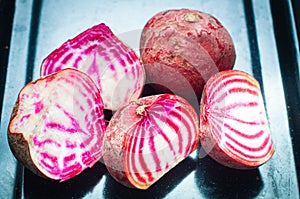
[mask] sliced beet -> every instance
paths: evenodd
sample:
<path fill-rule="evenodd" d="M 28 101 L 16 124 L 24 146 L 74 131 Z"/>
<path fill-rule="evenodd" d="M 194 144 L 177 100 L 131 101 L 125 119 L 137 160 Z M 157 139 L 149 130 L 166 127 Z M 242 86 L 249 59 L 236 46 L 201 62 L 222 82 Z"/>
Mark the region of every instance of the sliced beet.
<path fill-rule="evenodd" d="M 86 73 L 92 78 L 100 90 L 105 109 L 115 110 L 120 106 L 132 100 L 135 100 L 140 97 L 145 81 L 145 75 L 144 68 L 139 58 L 133 50 L 114 35 L 108 26 L 102 23 L 94 26 L 81 33 L 72 39 L 68 40 L 44 59 L 41 68 L 41 76 L 47 75 L 65 68 L 74 68 Z"/>
<path fill-rule="evenodd" d="M 202 95 L 200 110 L 200 140 L 203 148 L 213 159 L 226 166 L 239 169 L 248 169 L 255 168 L 265 163 L 272 157 L 274 150 L 262 95 L 258 81 L 250 75 L 244 72 L 236 70 L 227 70 L 219 73 L 215 75 L 207 82 Z"/>
<path fill-rule="evenodd" d="M 101 149 L 104 132 L 106 128 L 104 118 L 103 105 L 99 90 L 92 80 L 86 74 L 74 69 L 65 69 L 41 78 L 26 85 L 20 92 L 16 103 L 12 113 L 8 129 L 8 138 L 11 149 L 16 158 L 32 171 L 37 174 L 51 179 L 63 181 L 67 180 L 77 175 L 87 168 L 92 166 L 102 157 L 102 153 Z"/>
<path fill-rule="evenodd" d="M 174 95 L 166 94 L 143 97 L 120 108 L 113 116 L 108 126 L 104 137 L 103 148 L 103 159 L 112 177 L 122 184 L 131 188 L 146 189 L 153 184 L 165 174 L 178 164 L 197 148 L 199 139 L 199 123 L 197 114 L 191 105 L 184 98 Z"/>

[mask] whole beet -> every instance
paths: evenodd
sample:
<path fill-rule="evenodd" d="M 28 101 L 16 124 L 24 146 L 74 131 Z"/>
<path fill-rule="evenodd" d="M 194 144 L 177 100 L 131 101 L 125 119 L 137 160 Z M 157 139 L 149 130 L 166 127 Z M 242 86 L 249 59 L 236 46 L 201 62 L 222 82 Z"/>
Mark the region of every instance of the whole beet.
<path fill-rule="evenodd" d="M 153 84 L 155 88 L 159 93 L 170 92 L 180 95 L 188 99 L 200 98 L 205 82 L 213 75 L 220 71 L 232 69 L 235 61 L 236 55 L 233 42 L 229 33 L 221 23 L 216 18 L 209 14 L 195 10 L 185 9 L 175 9 L 160 12 L 153 16 L 146 24 L 142 32 L 140 43 L 140 50 L 141 58 L 145 66 L 148 83 Z"/>

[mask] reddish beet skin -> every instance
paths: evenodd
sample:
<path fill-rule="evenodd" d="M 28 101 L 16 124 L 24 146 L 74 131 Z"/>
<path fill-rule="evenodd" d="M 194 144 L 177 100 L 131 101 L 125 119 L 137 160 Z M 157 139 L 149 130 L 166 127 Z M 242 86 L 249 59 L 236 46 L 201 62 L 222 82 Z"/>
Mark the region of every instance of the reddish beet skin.
<path fill-rule="evenodd" d="M 200 98 L 202 90 L 206 81 L 213 75 L 220 71 L 232 69 L 236 56 L 232 39 L 230 35 L 223 25 L 214 17 L 206 13 L 194 10 L 185 9 L 175 10 L 161 11 L 153 16 L 146 24 L 142 32 L 140 43 L 140 50 L 141 58 L 146 68 L 147 81 L 154 84 L 157 91 L 162 92 L 172 92 L 188 99 Z"/>

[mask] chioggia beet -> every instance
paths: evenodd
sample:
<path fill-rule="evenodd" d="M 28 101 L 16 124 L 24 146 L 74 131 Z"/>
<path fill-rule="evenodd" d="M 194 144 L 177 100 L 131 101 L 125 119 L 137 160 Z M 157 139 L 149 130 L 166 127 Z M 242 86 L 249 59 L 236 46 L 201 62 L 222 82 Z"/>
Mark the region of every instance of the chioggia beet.
<path fill-rule="evenodd" d="M 202 96 L 200 108 L 200 140 L 202 148 L 214 159 L 218 162 L 228 167 L 240 169 L 248 169 L 255 168 L 265 163 L 272 157 L 274 150 L 265 110 L 263 99 L 259 83 L 255 78 L 244 72 L 237 70 L 229 70 L 218 73 L 211 78 L 209 80 L 205 86 Z"/>
<path fill-rule="evenodd" d="M 74 68 L 86 73 L 92 78 L 100 90 L 105 109 L 115 110 L 120 106 L 132 100 L 135 100 L 140 97 L 145 81 L 145 73 L 144 68 L 139 58 L 134 51 L 115 36 L 108 26 L 102 23 L 94 26 L 81 33 L 74 38 L 67 41 L 44 59 L 41 68 L 41 76 L 47 75 L 65 68 Z"/>
<path fill-rule="evenodd" d="M 20 92 L 16 103 L 12 113 L 8 129 L 8 140 L 12 151 L 16 158 L 35 174 L 55 180 L 64 181 L 69 179 L 79 174 L 88 167 L 92 167 L 102 156 L 102 144 L 104 132 L 106 128 L 104 118 L 103 105 L 99 90 L 90 77 L 80 71 L 73 69 L 63 69 L 63 70 L 41 78 L 26 85 Z"/>
<path fill-rule="evenodd" d="M 220 71 L 232 69 L 235 61 L 236 56 L 233 42 L 229 33 L 218 19 L 209 14 L 200 11 L 187 9 L 174 9 L 160 12 L 156 14 L 148 20 L 143 29 L 140 41 L 140 54 L 146 71 L 147 81 L 152 84 L 158 92 L 170 92 L 181 96 L 187 99 L 200 98 L 205 82 L 213 75 Z"/>
<path fill-rule="evenodd" d="M 153 184 L 185 158 L 197 148 L 199 140 L 199 120 L 195 111 L 189 103 L 181 97 L 170 94 L 163 94 L 144 97 L 132 102 L 116 111 L 107 127 L 103 143 L 103 158 L 106 166 L 112 177 L 122 184 L 131 188 L 146 189 Z"/>

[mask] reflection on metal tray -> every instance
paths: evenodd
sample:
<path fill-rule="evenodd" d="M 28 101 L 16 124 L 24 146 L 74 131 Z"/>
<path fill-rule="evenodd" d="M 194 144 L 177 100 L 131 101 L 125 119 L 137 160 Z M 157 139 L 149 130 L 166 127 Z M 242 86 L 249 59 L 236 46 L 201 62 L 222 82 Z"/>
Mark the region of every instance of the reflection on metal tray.
<path fill-rule="evenodd" d="M 27 0 L 29 1 L 16 0 L 13 10 L 14 14 L 11 38 L 9 46 L 8 68 L 1 68 L 1 82 L 5 83 L 3 99 L 1 94 L 1 100 L 0 169 L 0 198 L 155 198 L 299 198 L 299 183 L 297 179 L 297 171 L 299 177 L 299 149 L 300 117 L 296 110 L 300 109 L 298 103 L 300 98 L 298 61 L 299 53 L 296 27 L 293 18 L 293 11 L 297 10 L 290 1 L 231 0 L 199 1 L 194 0 L 186 1 L 177 0 L 167 1 L 154 0 L 150 1 L 131 0 L 93 1 L 65 0 L 49 1 Z M 37 177 L 18 163 L 13 156 L 9 148 L 6 135 L 10 114 L 19 91 L 25 84 L 39 76 L 39 67 L 44 57 L 68 39 L 73 37 L 89 27 L 102 22 L 106 23 L 116 35 L 138 52 L 138 40 L 140 32 L 147 20 L 153 15 L 159 11 L 171 8 L 186 8 L 195 9 L 210 13 L 218 18 L 232 35 L 236 47 L 237 57 L 235 68 L 248 72 L 258 79 L 261 84 L 266 104 L 266 108 L 273 140 L 276 152 L 269 162 L 255 170 L 243 171 L 226 168 L 220 165 L 208 157 L 199 159 L 195 153 L 182 162 L 146 191 L 135 190 L 126 188 L 114 181 L 109 175 L 104 165 L 100 162 L 73 179 L 62 183 L 55 182 Z"/>

